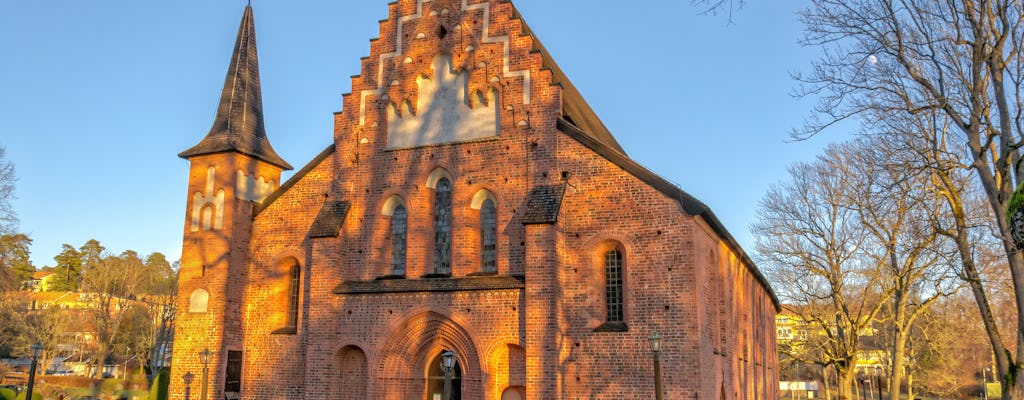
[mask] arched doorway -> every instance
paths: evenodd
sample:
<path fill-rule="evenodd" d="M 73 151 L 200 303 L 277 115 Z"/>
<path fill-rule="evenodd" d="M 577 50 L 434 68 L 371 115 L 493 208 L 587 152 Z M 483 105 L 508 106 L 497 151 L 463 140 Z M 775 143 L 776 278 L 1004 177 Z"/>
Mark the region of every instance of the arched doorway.
<path fill-rule="evenodd" d="M 340 400 L 366 400 L 366 387 L 368 378 L 367 361 L 365 354 L 360 348 L 353 346 L 346 346 L 340 350 L 336 356 L 338 370 L 341 374 L 339 383 L 341 390 L 338 391 Z"/>
<path fill-rule="evenodd" d="M 442 357 L 440 352 L 428 363 L 427 380 L 427 400 L 443 400 L 443 394 L 445 378 L 445 373 L 442 365 Z M 462 368 L 457 358 L 452 373 L 452 395 L 451 400 L 461 400 L 462 386 L 461 388 Z"/>

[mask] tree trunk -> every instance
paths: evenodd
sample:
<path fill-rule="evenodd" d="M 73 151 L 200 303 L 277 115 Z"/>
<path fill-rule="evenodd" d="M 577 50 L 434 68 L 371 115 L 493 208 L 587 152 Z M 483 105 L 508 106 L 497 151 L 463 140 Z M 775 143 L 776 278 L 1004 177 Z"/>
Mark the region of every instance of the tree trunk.
<path fill-rule="evenodd" d="M 1024 399 L 1024 385 L 1012 385 L 1007 383 L 1007 379 L 1008 375 L 1004 375 L 1000 380 L 1002 384 L 1002 394 L 1004 400 L 1019 399 Z M 1020 382 L 1021 379 L 1024 379 L 1024 369 L 1017 369 L 1015 378 L 1016 382 Z"/>
<path fill-rule="evenodd" d="M 853 363 L 843 368 L 837 368 L 837 392 L 839 400 L 855 400 L 854 383 L 856 372 L 854 367 L 855 363 Z"/>
<path fill-rule="evenodd" d="M 993 350 L 996 373 L 1002 383 L 1003 400 L 1024 399 L 1024 397 L 1014 397 L 1008 392 L 1009 386 L 1005 382 L 1009 372 L 1010 358 L 1002 339 L 999 328 L 988 300 L 986 291 L 982 283 L 982 279 L 974 261 L 973 247 L 968 237 L 968 224 L 966 220 L 966 214 L 961 203 L 957 199 L 947 198 L 953 213 L 956 229 L 956 235 L 954 239 L 957 245 L 963 271 L 978 307 L 983 324 L 991 346 Z M 1010 259 L 1015 257 L 1006 257 Z"/>
<path fill-rule="evenodd" d="M 890 382 L 889 389 L 889 399 L 900 399 L 901 382 L 903 381 L 903 374 L 905 367 L 904 359 L 906 354 L 906 345 L 908 338 L 908 334 L 905 329 L 898 328 L 894 339 L 894 343 L 892 365 L 889 378 Z M 908 382 L 908 388 L 910 381 L 910 373 L 907 374 Z"/>
<path fill-rule="evenodd" d="M 830 400 L 832 399 L 828 377 L 827 372 L 828 365 L 824 365 L 822 369 L 822 378 L 825 394 L 825 400 Z"/>
<path fill-rule="evenodd" d="M 103 379 L 103 371 L 105 367 L 107 357 L 109 356 L 109 350 L 105 346 L 101 345 L 97 350 L 96 371 L 95 369 L 93 378 L 99 379 Z"/>
<path fill-rule="evenodd" d="M 913 371 L 909 371 L 907 375 L 907 399 L 910 400 L 914 400 L 913 379 Z"/>
<path fill-rule="evenodd" d="M 1002 369 L 1002 364 L 997 366 L 1000 370 L 1000 375 L 1006 377 L 1002 380 L 1003 386 L 1004 400 L 1024 399 L 1024 390 L 1018 384 L 1024 376 L 1024 369 L 1010 370 L 1010 365 L 1015 364 L 1014 359 L 1019 360 L 1024 359 L 1024 318 L 1020 318 L 1024 313 L 1024 255 L 1017 249 L 1012 237 L 1008 221 L 1002 216 L 1006 213 L 997 213 L 997 220 L 1011 273 L 1015 298 L 1017 321 L 1016 334 L 1017 354 L 1012 360 L 1008 350 L 1002 349 L 995 349 L 998 365 L 1001 358 L 1005 359 L 1006 369 Z M 1002 210 L 1006 209 L 1005 204 L 1008 200 L 1003 202 L 1004 206 Z M 1004 354 L 1000 357 L 1000 352 Z"/>

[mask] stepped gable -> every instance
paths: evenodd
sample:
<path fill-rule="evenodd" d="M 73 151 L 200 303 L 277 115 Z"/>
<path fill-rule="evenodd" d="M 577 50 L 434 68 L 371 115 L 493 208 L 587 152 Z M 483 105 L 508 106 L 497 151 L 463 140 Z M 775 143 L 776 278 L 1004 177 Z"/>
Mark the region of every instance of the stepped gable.
<path fill-rule="evenodd" d="M 499 127 L 529 126 L 551 101 L 558 100 L 562 117 L 605 146 L 621 153 L 625 152 L 568 79 L 510 2 L 481 0 L 401 0 L 389 4 L 389 18 L 380 22 L 380 37 L 371 41 L 370 56 L 363 58 L 361 75 L 352 76 L 352 93 L 346 94 L 341 118 L 346 119 L 349 127 L 363 131 L 385 126 L 392 130 L 410 131 L 408 124 L 400 120 L 412 116 L 431 117 L 433 111 L 420 108 L 437 104 L 420 98 L 426 81 L 438 82 L 450 79 L 464 85 L 465 95 L 459 97 L 469 109 L 478 111 L 483 107 L 493 107 L 498 100 Z M 406 139 L 397 144 L 389 137 L 389 147 L 404 147 L 478 139 L 478 136 L 429 139 L 419 141 Z M 474 129 L 482 125 L 495 135 L 506 130 L 475 122 Z M 440 65 L 457 76 L 447 77 L 434 71 Z M 434 95 L 434 86 L 427 86 L 429 95 Z M 549 90 L 556 85 L 560 90 Z"/>
<path fill-rule="evenodd" d="M 240 25 L 217 112 L 211 130 L 197 145 L 179 154 L 183 158 L 226 152 L 238 152 L 258 159 L 286 170 L 291 170 L 292 166 L 279 156 L 272 147 L 265 131 L 253 11 L 251 6 L 247 6 Z"/>

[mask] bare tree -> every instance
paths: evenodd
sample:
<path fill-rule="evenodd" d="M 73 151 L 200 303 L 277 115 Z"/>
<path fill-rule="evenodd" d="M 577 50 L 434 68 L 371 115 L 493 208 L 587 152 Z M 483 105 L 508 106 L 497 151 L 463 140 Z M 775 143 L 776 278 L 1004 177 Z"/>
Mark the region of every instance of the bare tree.
<path fill-rule="evenodd" d="M 730 19 L 734 13 L 744 6 L 746 0 L 690 0 L 691 5 L 700 9 L 702 14 L 708 14 L 727 13 Z"/>
<path fill-rule="evenodd" d="M 883 135 L 862 139 L 847 147 L 848 151 L 830 160 L 835 165 L 844 165 L 852 170 L 859 189 L 854 192 L 854 206 L 872 240 L 867 252 L 881 267 L 880 272 L 884 278 L 878 281 L 891 295 L 880 320 L 883 326 L 892 330 L 887 346 L 891 359 L 889 363 L 890 398 L 898 398 L 901 384 L 905 375 L 909 340 L 917 319 L 926 313 L 934 302 L 959 290 L 955 274 L 949 266 L 956 252 L 951 242 L 936 229 L 937 221 L 949 219 L 939 197 L 929 190 L 929 172 L 900 161 L 902 142 Z"/>
<path fill-rule="evenodd" d="M 15 183 L 16 179 L 14 165 L 9 161 L 5 161 L 5 149 L 0 145 L 0 234 L 6 234 L 13 233 L 18 224 L 18 220 L 11 203 L 14 197 Z"/>
<path fill-rule="evenodd" d="M 121 329 L 124 321 L 133 315 L 130 311 L 138 303 L 135 299 L 139 293 L 139 289 L 143 281 L 144 273 L 143 263 L 134 251 L 126 251 L 120 256 L 106 256 L 97 264 L 83 273 L 83 284 L 90 289 L 89 295 L 93 297 L 89 311 L 93 323 L 96 346 L 96 358 L 97 366 L 94 377 L 100 378 L 107 359 L 115 352 L 117 344 L 126 341 L 122 336 L 125 332 Z"/>
<path fill-rule="evenodd" d="M 1014 247 L 1008 223 L 1004 219 L 1008 204 L 1024 173 L 1020 150 L 1024 120 L 1022 101 L 1024 62 L 1021 52 L 1024 41 L 1024 8 L 1018 0 L 813 0 L 812 5 L 802 16 L 808 30 L 803 43 L 822 47 L 823 55 L 809 74 L 796 76 L 804 84 L 799 94 L 820 96 L 821 102 L 806 127 L 794 134 L 800 137 L 816 134 L 838 121 L 853 117 L 872 123 L 887 120 L 912 119 L 923 113 L 940 112 L 957 132 L 944 138 L 966 149 L 969 165 L 981 185 L 996 228 L 1012 279 L 1018 316 L 1024 312 L 1024 256 Z M 1018 318 L 1015 333 L 1017 348 L 1015 356 L 993 338 L 999 335 L 987 326 L 1004 384 L 1004 398 L 1024 398 L 1024 368 L 1010 368 L 1024 358 L 1024 322 Z M 964 256 L 965 267 L 971 262 Z"/>
<path fill-rule="evenodd" d="M 61 345 L 68 343 L 75 320 L 75 311 L 58 306 L 38 307 L 31 299 L 31 292 L 23 291 L 12 291 L 3 294 L 0 300 L 0 320 L 6 327 L 0 334 L 0 343 L 13 349 L 16 353 L 25 354 L 31 353 L 30 346 L 35 343 L 41 344 L 43 349 L 39 359 L 40 374 L 46 374 L 49 367 L 60 351 Z"/>
<path fill-rule="evenodd" d="M 849 169 L 839 168 L 829 160 L 847 151 L 841 147 L 833 147 L 814 162 L 796 164 L 790 168 L 790 181 L 770 189 L 761 203 L 758 221 L 753 225 L 759 261 L 772 281 L 788 283 L 780 286 L 779 296 L 790 305 L 788 310 L 809 324 L 810 339 L 803 346 L 811 347 L 788 355 L 795 358 L 814 357 L 802 361 L 834 367 L 837 373 L 840 399 L 851 399 L 861 343 L 861 333 L 869 329 L 891 293 L 880 284 L 882 265 L 867 255 L 865 249 L 869 235 L 852 201 L 858 188 Z"/>

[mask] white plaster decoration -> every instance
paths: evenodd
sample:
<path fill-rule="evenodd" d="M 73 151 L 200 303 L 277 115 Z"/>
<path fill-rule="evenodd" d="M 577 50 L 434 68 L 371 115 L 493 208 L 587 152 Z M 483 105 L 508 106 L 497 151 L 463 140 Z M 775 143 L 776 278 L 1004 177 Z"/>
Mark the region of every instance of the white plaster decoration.
<path fill-rule="evenodd" d="M 191 231 L 195 232 L 201 229 L 208 230 L 218 230 L 223 228 L 223 214 L 225 194 L 223 189 L 214 192 L 215 187 L 216 167 L 211 165 L 207 171 L 207 179 L 205 187 L 205 192 L 195 192 L 193 198 Z"/>
<path fill-rule="evenodd" d="M 189 312 L 192 313 L 206 313 L 208 310 L 209 293 L 203 289 L 197 289 L 191 293 L 190 299 Z"/>
<path fill-rule="evenodd" d="M 448 180 L 454 182 L 450 175 L 445 169 L 441 168 L 435 168 L 432 172 L 428 177 L 426 187 L 430 189 L 435 189 L 438 182 L 443 178 L 447 178 Z"/>
<path fill-rule="evenodd" d="M 503 75 L 509 77 L 519 77 L 523 79 L 523 104 L 531 104 L 531 75 L 529 69 L 521 70 L 510 70 L 510 38 L 506 35 L 490 37 L 489 33 L 490 25 L 490 2 L 469 5 L 467 0 L 462 0 L 461 8 L 463 12 L 482 10 L 484 20 L 482 26 L 481 40 L 485 43 L 502 43 L 504 48 L 503 57 Z M 403 30 L 406 23 L 423 17 L 422 8 L 424 3 L 434 0 L 418 0 L 415 14 L 402 17 L 397 20 L 396 35 L 396 48 L 394 52 L 381 54 L 378 62 L 377 81 L 377 88 L 370 90 L 365 90 L 360 93 L 360 120 L 359 125 L 365 125 L 367 97 L 377 95 L 383 95 L 385 88 L 384 68 L 387 60 L 400 56 L 404 50 L 403 43 Z"/>
<path fill-rule="evenodd" d="M 510 38 L 506 35 L 492 37 L 489 35 L 490 23 L 490 3 L 486 2 L 469 6 L 467 0 L 462 0 L 462 11 L 483 10 L 484 21 L 482 29 L 482 39 L 484 43 L 502 43 L 504 47 L 503 68 L 504 76 L 521 77 L 524 82 L 523 92 L 524 96 L 523 104 L 530 104 L 531 100 L 531 75 L 529 69 L 519 70 L 514 71 L 510 69 Z"/>
<path fill-rule="evenodd" d="M 275 181 L 265 181 L 264 177 L 255 178 L 253 175 L 246 175 L 242 170 L 238 170 L 236 180 L 236 197 L 242 200 L 249 201 L 261 202 L 275 190 Z"/>
<path fill-rule="evenodd" d="M 392 216 L 395 209 L 400 205 L 404 205 L 404 200 L 397 195 L 391 195 L 385 203 L 382 209 L 381 214 L 385 216 Z"/>
<path fill-rule="evenodd" d="M 476 104 L 470 109 L 468 89 L 468 74 L 464 71 L 456 73 L 452 71 L 451 60 L 449 56 L 437 56 L 433 62 L 433 77 L 428 79 L 423 77 L 417 78 L 418 92 L 415 116 L 406 104 L 400 108 L 400 116 L 389 106 L 387 112 L 388 148 L 405 148 L 444 143 L 460 142 L 496 136 L 499 134 L 498 121 L 499 102 L 492 92 L 485 104 Z"/>
<path fill-rule="evenodd" d="M 485 189 L 481 189 L 474 196 L 471 203 L 471 208 L 475 210 L 480 210 L 484 202 L 489 199 L 495 204 L 497 204 L 497 200 L 493 193 Z"/>

